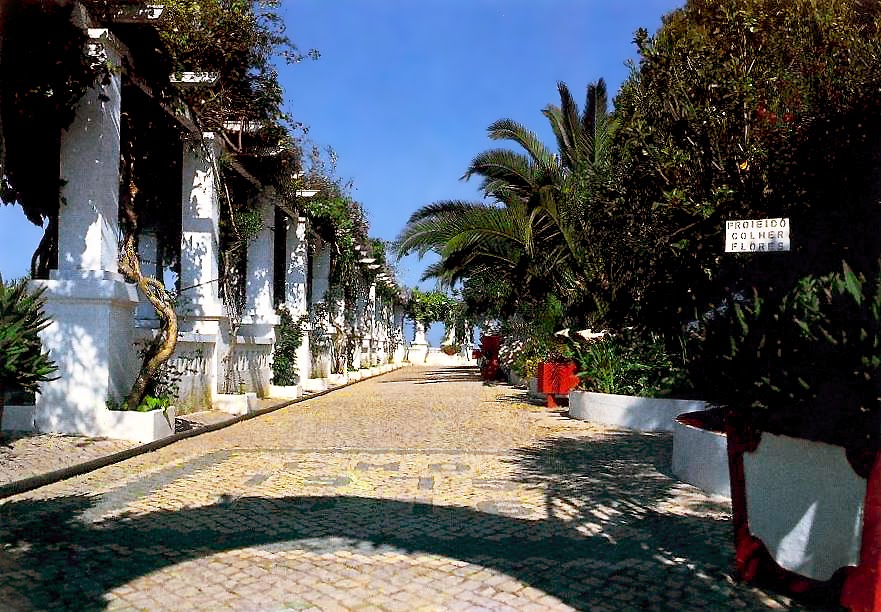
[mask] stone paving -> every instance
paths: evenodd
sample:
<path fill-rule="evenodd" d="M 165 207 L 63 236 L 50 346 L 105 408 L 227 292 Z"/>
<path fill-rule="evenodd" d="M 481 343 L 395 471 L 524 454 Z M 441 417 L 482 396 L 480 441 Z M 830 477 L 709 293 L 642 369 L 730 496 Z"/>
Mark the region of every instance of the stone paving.
<path fill-rule="evenodd" d="M 670 477 L 671 438 L 666 435 L 644 435 L 600 429 L 522 402 L 526 393 L 503 386 L 482 386 L 472 369 L 407 368 L 217 431 L 184 440 L 155 452 L 0 502 L 0 609 L 465 610 L 674 609 L 678 610 L 790 608 L 788 599 L 735 583 L 731 577 L 730 506 Z"/>

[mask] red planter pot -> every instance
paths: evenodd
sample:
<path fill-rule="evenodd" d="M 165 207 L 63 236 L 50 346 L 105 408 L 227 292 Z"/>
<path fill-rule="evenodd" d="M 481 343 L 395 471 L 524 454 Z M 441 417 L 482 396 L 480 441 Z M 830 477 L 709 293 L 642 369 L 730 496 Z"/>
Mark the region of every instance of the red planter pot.
<path fill-rule="evenodd" d="M 481 368 L 481 376 L 484 381 L 490 381 L 498 379 L 500 375 L 499 353 L 501 342 L 501 336 L 489 335 L 481 335 L 481 347 L 480 351 L 485 359 L 483 366 Z"/>
<path fill-rule="evenodd" d="M 737 572 L 742 580 L 767 586 L 803 600 L 829 604 L 836 601 L 846 608 L 858 612 L 881 612 L 881 453 L 846 453 L 842 447 L 761 432 L 734 415 L 727 425 L 729 466 L 735 539 L 735 559 Z M 811 566 L 811 556 L 803 567 L 785 569 L 782 564 L 798 565 L 792 552 L 794 538 L 801 537 L 810 546 L 818 527 L 831 534 L 833 524 L 837 533 L 857 539 L 859 552 L 853 560 L 839 565 L 836 561 L 822 572 Z M 839 484 L 846 481 L 864 486 L 866 491 L 862 500 L 862 532 L 853 530 L 854 522 L 842 521 L 841 532 L 838 524 L 821 515 L 826 508 L 841 506 L 848 495 L 843 484 L 839 493 Z M 839 458 L 834 467 L 838 475 L 828 477 L 833 481 L 822 486 L 801 486 L 801 481 L 814 475 L 833 472 L 832 462 L 810 464 L 813 454 Z M 802 520 L 792 520 L 776 529 L 786 538 L 765 538 L 759 531 L 769 531 L 769 524 L 788 512 Z M 782 449 L 791 444 L 790 459 L 764 472 L 759 470 L 777 449 Z M 831 555 L 829 547 L 822 548 L 813 554 L 813 559 L 827 558 Z M 849 496 L 852 502 L 861 489 L 851 487 Z M 757 509 L 764 509 L 760 516 Z"/>
<path fill-rule="evenodd" d="M 577 374 L 577 365 L 573 362 L 541 362 L 538 366 L 536 374 L 538 385 L 538 392 L 546 395 L 546 406 L 552 408 L 557 406 L 555 395 L 566 395 L 577 386 L 580 380 Z"/>

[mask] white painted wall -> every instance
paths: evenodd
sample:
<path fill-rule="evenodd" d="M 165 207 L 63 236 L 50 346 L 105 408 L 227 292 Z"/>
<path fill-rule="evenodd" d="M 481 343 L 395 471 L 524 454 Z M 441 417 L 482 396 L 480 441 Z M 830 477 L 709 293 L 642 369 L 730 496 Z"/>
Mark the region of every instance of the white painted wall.
<path fill-rule="evenodd" d="M 851 469 L 842 447 L 783 436 L 764 433 L 756 452 L 743 454 L 749 529 L 752 534 L 762 540 L 777 563 L 783 568 L 816 580 L 828 580 L 838 568 L 858 564 L 863 524 L 863 507 L 868 483 Z"/>
<path fill-rule="evenodd" d="M 679 414 L 701 410 L 706 407 L 704 402 L 696 400 L 684 400 L 660 398 L 649 398 L 579 391 L 572 391 L 569 395 L 569 413 L 572 418 L 610 426 L 643 431 L 663 431 L 672 432 L 674 428 L 674 420 Z"/>
<path fill-rule="evenodd" d="M 706 430 L 679 422 L 674 419 L 674 430 L 672 464 L 672 473 L 685 482 L 696 486 L 707 493 L 730 498 L 731 494 L 727 448 L 727 436 L 723 433 Z"/>

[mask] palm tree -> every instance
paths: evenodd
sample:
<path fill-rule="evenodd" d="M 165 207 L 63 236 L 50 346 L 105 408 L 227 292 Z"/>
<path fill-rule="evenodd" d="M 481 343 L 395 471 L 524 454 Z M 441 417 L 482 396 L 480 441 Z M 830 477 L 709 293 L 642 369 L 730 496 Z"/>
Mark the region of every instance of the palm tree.
<path fill-rule="evenodd" d="M 609 165 L 609 147 L 613 126 L 608 114 L 605 83 L 601 80 L 588 87 L 584 111 L 581 115 L 565 83 L 558 83 L 561 107 L 550 105 L 543 110 L 557 138 L 558 153 L 552 152 L 526 127 L 510 119 L 497 120 L 488 129 L 489 138 L 515 143 L 523 152 L 500 147 L 486 151 L 473 158 L 463 178 L 482 177 L 481 189 L 490 203 L 443 201 L 425 206 L 412 215 L 398 239 L 399 254 L 436 252 L 441 260 L 428 267 L 423 278 L 435 278 L 444 283 L 451 283 L 483 273 L 505 278 L 516 285 L 519 297 L 542 299 L 550 291 L 574 303 L 589 292 L 596 266 L 589 264 L 590 249 L 585 247 L 583 239 L 590 195 L 581 188 L 605 175 Z"/>

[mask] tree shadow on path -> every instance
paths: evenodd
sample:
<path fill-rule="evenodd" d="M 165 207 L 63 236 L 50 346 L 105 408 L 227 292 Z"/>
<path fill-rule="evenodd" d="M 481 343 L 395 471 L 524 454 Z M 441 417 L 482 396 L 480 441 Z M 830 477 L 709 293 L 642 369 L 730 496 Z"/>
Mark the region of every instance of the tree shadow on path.
<path fill-rule="evenodd" d="M 730 524 L 722 514 L 725 505 L 709 505 L 721 514 L 715 519 L 699 512 L 707 507 L 674 512 L 665 510 L 673 482 L 656 471 L 652 458 L 661 463 L 665 439 L 625 434 L 587 441 L 552 438 L 535 447 L 520 449 L 509 459 L 517 474 L 512 482 L 543 488 L 548 519 L 540 520 L 517 518 L 517 502 L 477 505 L 484 510 L 350 496 L 245 497 L 224 499 L 208 506 L 126 515 L 127 501 L 150 494 L 149 486 L 133 491 L 137 482 L 100 496 L 77 495 L 47 499 L 14 499 L 0 506 L 0 597 L 11 608 L 104 608 L 104 594 L 139 577 L 185 561 L 245 547 L 266 546 L 270 551 L 303 550 L 325 553 L 354 549 L 363 554 L 381 554 L 391 551 L 440 555 L 494 569 L 554 596 L 577 609 L 590 609 L 603 603 L 618 608 L 658 608 L 695 609 L 719 607 L 733 602 L 750 609 L 766 609 L 767 597 L 759 592 L 729 583 Z"/>

